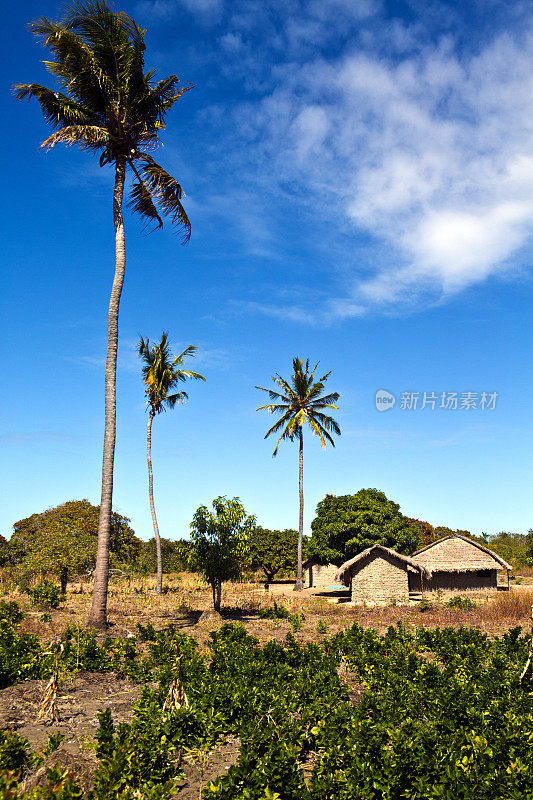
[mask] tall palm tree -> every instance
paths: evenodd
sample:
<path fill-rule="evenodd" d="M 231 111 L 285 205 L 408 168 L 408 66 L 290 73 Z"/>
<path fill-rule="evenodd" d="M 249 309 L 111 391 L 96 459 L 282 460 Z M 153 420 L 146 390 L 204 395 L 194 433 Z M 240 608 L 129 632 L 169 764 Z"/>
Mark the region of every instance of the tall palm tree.
<path fill-rule="evenodd" d="M 281 431 L 272 456 L 276 456 L 280 442 L 285 439 L 292 441 L 297 438 L 299 442 L 299 522 L 296 591 L 302 590 L 302 553 L 304 500 L 303 491 L 303 427 L 308 424 L 313 434 L 318 436 L 324 449 L 328 441 L 332 446 L 336 445 L 330 433 L 341 434 L 340 427 L 334 419 L 324 413 L 325 409 L 337 410 L 335 403 L 339 398 L 338 392 L 322 395 L 324 384 L 331 372 L 326 373 L 315 382 L 314 375 L 319 361 L 310 372 L 308 359 L 304 364 L 302 359 L 293 358 L 293 374 L 288 382 L 277 373 L 271 378 L 282 392 L 257 386 L 255 388 L 267 392 L 273 403 L 262 406 L 256 410 L 266 410 L 270 413 L 281 414 L 280 418 L 266 433 L 265 438 Z"/>
<path fill-rule="evenodd" d="M 102 470 L 102 486 L 93 600 L 88 622 L 96 628 L 107 627 L 107 601 L 116 419 L 116 372 L 119 306 L 125 271 L 125 241 L 123 215 L 123 196 L 127 169 L 131 170 L 130 206 L 149 223 L 162 227 L 161 215 L 169 215 L 172 222 L 183 231 L 182 242 L 186 243 L 190 236 L 190 223 L 181 201 L 183 187 L 148 154 L 160 144 L 159 135 L 168 112 L 184 91 L 193 87 L 178 88 L 178 79 L 174 74 L 155 82 L 153 70 L 144 71 L 144 35 L 133 19 L 123 12 L 115 12 L 105 0 L 87 0 L 70 4 L 60 22 L 52 22 L 43 17 L 30 24 L 30 30 L 52 53 L 56 60 L 43 62 L 59 84 L 59 91 L 36 84 L 18 84 L 14 87 L 17 99 L 36 99 L 46 120 L 55 131 L 41 145 L 46 151 L 61 143 L 100 154 L 99 166 L 110 165 L 114 168 L 113 217 L 115 236 L 115 270 L 108 312 L 108 339 L 105 375 L 105 425 Z"/>
<path fill-rule="evenodd" d="M 150 347 L 149 339 L 140 338 L 138 353 L 143 362 L 142 371 L 149 414 L 147 430 L 147 452 L 149 495 L 150 506 L 156 543 L 157 565 L 157 573 L 156 594 L 162 594 L 162 566 L 161 543 L 153 496 L 153 479 L 151 453 L 151 430 L 154 417 L 168 408 L 172 409 L 177 403 L 184 402 L 188 399 L 187 393 L 183 391 L 169 394 L 180 383 L 189 379 L 206 380 L 203 376 L 193 371 L 181 369 L 186 357 L 194 357 L 197 347 L 189 345 L 180 355 L 173 359 L 167 341 L 168 333 L 163 331 L 160 342 Z"/>

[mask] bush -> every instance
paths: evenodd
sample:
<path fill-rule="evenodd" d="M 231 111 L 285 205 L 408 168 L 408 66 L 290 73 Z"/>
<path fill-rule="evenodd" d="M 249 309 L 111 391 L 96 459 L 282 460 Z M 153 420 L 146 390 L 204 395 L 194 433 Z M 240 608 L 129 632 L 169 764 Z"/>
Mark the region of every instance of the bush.
<path fill-rule="evenodd" d="M 46 581 L 29 590 L 28 592 L 30 596 L 32 606 L 43 606 L 48 608 L 57 609 L 62 601 L 64 603 L 65 597 L 61 592 L 60 587 L 48 581 Z"/>
<path fill-rule="evenodd" d="M 24 614 L 15 601 L 6 602 L 4 601 L 0 601 L 0 620 L 13 624 L 20 622 L 24 618 Z"/>
<path fill-rule="evenodd" d="M 290 613 L 287 608 L 280 604 L 275 601 L 272 607 L 265 609 L 260 609 L 258 613 L 261 618 L 266 619 L 287 619 L 290 617 Z"/>
<path fill-rule="evenodd" d="M 476 608 L 477 604 L 470 597 L 466 596 L 454 596 L 448 601 L 446 605 L 450 608 L 462 610 L 472 610 Z"/>

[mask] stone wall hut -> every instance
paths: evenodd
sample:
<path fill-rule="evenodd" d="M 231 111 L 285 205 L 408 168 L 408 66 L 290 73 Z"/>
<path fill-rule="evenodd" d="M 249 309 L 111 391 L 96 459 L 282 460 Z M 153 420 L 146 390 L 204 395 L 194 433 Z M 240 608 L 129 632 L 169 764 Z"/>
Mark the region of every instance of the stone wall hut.
<path fill-rule="evenodd" d="M 374 545 L 343 564 L 336 573 L 336 579 L 351 587 L 351 596 L 354 603 L 363 603 L 383 604 L 392 601 L 407 600 L 411 591 L 421 591 L 415 587 L 424 586 L 431 576 L 429 569 L 422 565 L 415 562 L 411 558 L 380 545 Z"/>
<path fill-rule="evenodd" d="M 498 555 L 482 545 L 459 534 L 454 534 L 445 537 L 416 551 L 411 557 L 412 561 L 431 571 L 431 577 L 423 586 L 424 591 L 457 591 L 491 589 L 497 588 L 497 570 L 508 569 L 507 578 L 512 567 Z"/>
<path fill-rule="evenodd" d="M 307 559 L 302 565 L 304 572 L 304 582 L 307 588 L 324 588 L 332 586 L 339 582 L 334 578 L 339 567 L 335 564 L 321 565 L 313 559 Z"/>

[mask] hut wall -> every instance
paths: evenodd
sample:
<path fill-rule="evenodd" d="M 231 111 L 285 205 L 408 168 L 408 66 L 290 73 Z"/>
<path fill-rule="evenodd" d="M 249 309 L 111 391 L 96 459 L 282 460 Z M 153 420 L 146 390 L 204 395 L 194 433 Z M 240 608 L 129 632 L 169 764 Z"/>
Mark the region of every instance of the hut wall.
<path fill-rule="evenodd" d="M 310 587 L 317 588 L 326 587 L 334 585 L 339 585 L 335 578 L 338 567 L 334 564 L 323 565 L 315 564 L 311 564 L 306 571 L 307 575 L 307 585 Z"/>
<path fill-rule="evenodd" d="M 408 577 L 406 568 L 383 555 L 379 555 L 367 562 L 359 569 L 352 574 L 352 601 L 356 603 L 386 603 L 393 599 L 399 600 L 407 597 L 409 593 Z"/>
<path fill-rule="evenodd" d="M 434 571 L 448 571 L 459 570 L 463 571 L 488 570 L 493 570 L 499 566 L 492 557 L 474 545 L 458 537 L 453 537 L 437 543 L 420 553 L 412 556 L 412 560 Z"/>
<path fill-rule="evenodd" d="M 431 579 L 424 580 L 424 591 L 435 591 L 439 590 L 450 591 L 464 591 L 480 589 L 493 589 L 497 587 L 497 569 L 484 569 L 482 570 L 470 570 L 462 572 L 440 571 L 433 572 Z"/>

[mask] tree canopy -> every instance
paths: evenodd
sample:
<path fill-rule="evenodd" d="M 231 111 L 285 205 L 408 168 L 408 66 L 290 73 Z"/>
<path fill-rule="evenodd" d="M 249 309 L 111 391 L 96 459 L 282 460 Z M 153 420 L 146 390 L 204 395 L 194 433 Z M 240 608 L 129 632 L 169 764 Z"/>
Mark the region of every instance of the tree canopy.
<path fill-rule="evenodd" d="M 429 522 L 413 518 L 407 518 L 410 524 L 418 529 L 420 534 L 419 548 L 433 543 L 438 537 L 436 534 L 435 529 Z"/>
<path fill-rule="evenodd" d="M 298 537 L 298 532 L 292 529 L 276 530 L 267 529 L 257 526 L 251 533 L 249 543 L 249 557 L 251 566 L 255 569 L 261 567 L 268 581 L 272 581 L 279 570 L 295 566 L 297 561 Z"/>
<path fill-rule="evenodd" d="M 13 526 L 13 533 L 8 546 L 10 550 L 18 550 L 20 569 L 27 573 L 49 572 L 59 575 L 64 590 L 68 576 L 94 566 L 96 555 L 98 524 L 100 510 L 86 499 L 69 501 L 16 522 Z M 111 522 L 111 543 L 110 548 L 114 563 L 133 563 L 143 544 L 135 535 L 129 524 L 129 519 L 113 511 Z"/>
<path fill-rule="evenodd" d="M 334 563 L 339 565 L 368 547 L 379 544 L 406 554 L 413 552 L 419 544 L 420 536 L 418 527 L 411 525 L 410 520 L 400 512 L 398 504 L 388 499 L 384 493 L 376 489 L 362 489 L 353 495 L 336 496 L 329 493 L 317 506 L 316 516 L 311 525 L 312 533 L 308 548 L 309 557 L 316 559 L 319 563 Z"/>
<path fill-rule="evenodd" d="M 191 566 L 203 572 L 208 583 L 212 586 L 214 607 L 216 611 L 220 610 L 222 582 L 238 578 L 248 554 L 248 544 L 250 535 L 256 524 L 255 517 L 248 515 L 238 497 L 228 499 L 222 495 L 212 501 L 212 512 L 204 504 L 198 508 L 191 523 Z"/>
<path fill-rule="evenodd" d="M 170 540 L 161 536 L 161 548 L 162 558 L 165 565 L 165 569 L 167 573 L 187 571 L 190 546 L 189 540 Z M 143 573 L 157 573 L 157 555 L 156 540 L 152 537 L 150 540 L 142 542 L 142 547 L 135 563 L 136 569 Z"/>

